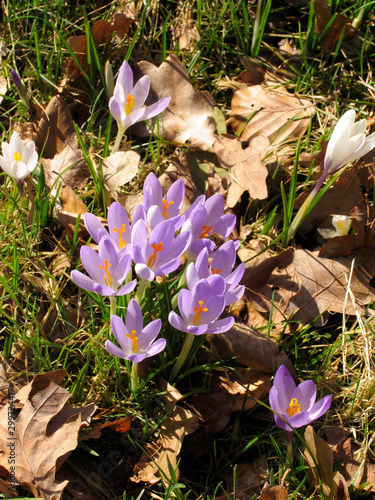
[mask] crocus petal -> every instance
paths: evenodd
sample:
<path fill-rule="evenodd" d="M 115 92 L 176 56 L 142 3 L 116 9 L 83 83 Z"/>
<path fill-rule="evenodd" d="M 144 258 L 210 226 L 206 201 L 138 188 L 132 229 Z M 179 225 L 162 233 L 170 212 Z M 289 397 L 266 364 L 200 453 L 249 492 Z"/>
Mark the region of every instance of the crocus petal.
<path fill-rule="evenodd" d="M 153 281 L 155 277 L 155 273 L 146 265 L 140 263 L 135 265 L 135 271 L 138 276 L 142 279 L 143 279 L 147 281 Z"/>
<path fill-rule="evenodd" d="M 179 257 L 159 266 L 155 271 L 155 275 L 160 276 L 167 275 L 170 273 L 174 272 L 179 267 L 181 262 Z"/>
<path fill-rule="evenodd" d="M 168 320 L 172 327 L 179 331 L 183 332 L 187 332 L 187 328 L 186 324 L 181 317 L 177 315 L 174 311 L 171 311 L 168 316 Z"/>
<path fill-rule="evenodd" d="M 151 206 L 157 205 L 160 208 L 162 208 L 162 201 L 163 195 L 162 188 L 160 182 L 154 173 L 151 172 L 147 177 L 144 183 L 143 192 L 143 204 L 147 212 Z"/>
<path fill-rule="evenodd" d="M 90 278 L 79 271 L 75 270 L 74 269 L 71 273 L 71 278 L 74 283 L 78 286 L 83 289 L 91 292 L 95 292 L 94 285 L 94 281 Z"/>
<path fill-rule="evenodd" d="M 125 126 L 126 118 L 126 116 L 124 108 L 119 101 L 116 100 L 115 97 L 111 97 L 110 101 L 109 102 L 109 108 L 110 112 L 115 120 L 123 127 Z"/>
<path fill-rule="evenodd" d="M 297 386 L 291 395 L 291 399 L 296 398 L 301 407 L 301 411 L 310 411 L 315 402 L 316 398 L 316 388 L 314 383 L 310 380 L 306 380 Z"/>
<path fill-rule="evenodd" d="M 149 119 L 159 114 L 165 110 L 169 104 L 170 100 L 170 96 L 165 98 L 161 99 L 155 103 L 147 107 L 145 112 L 144 119 L 145 120 Z"/>
<path fill-rule="evenodd" d="M 206 334 L 216 334 L 223 333 L 229 330 L 233 325 L 235 321 L 234 317 L 228 317 L 214 322 L 209 325 L 208 326 Z"/>
<path fill-rule="evenodd" d="M 85 225 L 90 235 L 94 240 L 97 244 L 99 241 L 98 234 L 99 230 L 101 235 L 102 235 L 106 233 L 108 234 L 105 228 L 98 218 L 94 215 L 90 213 L 85 213 L 84 215 L 84 219 Z"/>
<path fill-rule="evenodd" d="M 127 356 L 127 354 L 121 349 L 110 341 L 111 340 L 106 340 L 105 345 L 106 350 L 111 354 L 122 359 L 128 359 Z"/>
<path fill-rule="evenodd" d="M 245 289 L 245 285 L 241 285 L 232 290 L 227 292 L 224 297 L 225 297 L 225 307 L 234 304 L 239 301 L 242 297 L 244 293 Z"/>
<path fill-rule="evenodd" d="M 319 418 L 321 416 L 330 408 L 332 400 L 332 396 L 331 395 L 327 395 L 313 405 L 313 406 L 309 412 L 309 422 Z"/>
<path fill-rule="evenodd" d="M 126 294 L 130 293 L 133 291 L 137 284 L 137 280 L 135 279 L 129 283 L 122 286 L 118 289 L 116 293 L 113 294 L 116 296 L 122 296 Z"/>
<path fill-rule="evenodd" d="M 104 284 L 104 274 L 103 269 L 99 266 L 103 266 L 104 262 L 96 252 L 92 248 L 88 247 L 81 247 L 80 254 L 81 260 L 84 267 L 86 271 L 95 282 L 99 283 Z"/>
<path fill-rule="evenodd" d="M 284 408 L 283 413 L 288 408 L 290 403 L 292 394 L 296 387 L 296 385 L 292 377 L 286 367 L 282 364 L 277 371 L 274 378 L 273 386 L 279 395 L 279 400 L 282 408 Z"/>
<path fill-rule="evenodd" d="M 141 350 L 147 350 L 148 352 L 148 347 L 152 344 L 158 335 L 160 331 L 161 327 L 161 321 L 162 320 L 158 319 L 153 321 L 146 325 L 139 337 L 138 345 Z"/>
<path fill-rule="evenodd" d="M 127 338 L 126 336 L 128 332 L 124 323 L 120 317 L 116 315 L 112 315 L 111 320 L 111 328 L 116 339 L 119 344 L 123 350 L 127 350 L 128 344 L 125 340 Z"/>
<path fill-rule="evenodd" d="M 114 96 L 120 100 L 127 97 L 128 94 L 131 94 L 133 87 L 133 73 L 131 68 L 127 61 L 124 61 L 121 67 L 117 78 L 115 87 L 114 92 Z M 122 93 L 118 95 L 117 94 L 120 90 Z"/>
<path fill-rule="evenodd" d="M 145 75 L 137 82 L 132 91 L 132 95 L 134 99 L 134 106 L 132 112 L 133 112 L 142 107 L 148 95 L 150 87 L 150 77 L 147 75 Z"/>
<path fill-rule="evenodd" d="M 213 225 L 212 230 L 212 231 L 221 235 L 225 238 L 229 237 L 231 234 L 236 223 L 236 216 L 232 214 L 225 214 Z"/>
<path fill-rule="evenodd" d="M 126 320 L 125 322 L 128 332 L 136 331 L 139 335 L 143 328 L 143 318 L 141 309 L 137 302 L 132 298 L 127 308 L 126 313 Z"/>
<path fill-rule="evenodd" d="M 161 352 L 165 349 L 166 345 L 166 340 L 162 338 L 161 338 L 157 340 L 147 349 L 147 355 L 149 356 L 153 356 Z"/>
<path fill-rule="evenodd" d="M 208 325 L 206 324 L 202 324 L 204 325 L 188 325 L 187 329 L 187 333 L 198 336 L 199 335 L 205 334 L 207 333 Z"/>

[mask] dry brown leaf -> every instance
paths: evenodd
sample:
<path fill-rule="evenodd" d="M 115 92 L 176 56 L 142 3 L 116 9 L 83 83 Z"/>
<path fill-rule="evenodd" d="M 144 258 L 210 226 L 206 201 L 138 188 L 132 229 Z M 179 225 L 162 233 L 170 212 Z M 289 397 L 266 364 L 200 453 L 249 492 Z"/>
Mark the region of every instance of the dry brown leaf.
<path fill-rule="evenodd" d="M 322 494 L 326 500 L 334 500 L 338 487 L 341 489 L 342 500 L 351 500 L 345 483 L 343 485 L 343 478 L 339 472 L 333 472 L 333 456 L 332 451 L 327 442 L 317 436 L 312 426 L 308 426 L 305 431 L 304 438 L 307 446 L 304 450 L 303 454 L 309 467 L 308 473 L 311 483 L 318 491 L 322 490 Z M 320 484 L 321 480 L 322 486 Z"/>
<path fill-rule="evenodd" d="M 228 122 L 232 127 L 236 135 L 240 136 L 241 140 L 249 140 L 257 136 L 264 136 L 268 138 L 273 146 L 277 145 L 287 139 L 301 137 L 305 132 L 310 122 L 310 116 L 315 113 L 315 107 L 311 101 L 300 98 L 288 92 L 285 87 L 280 87 L 276 90 L 271 90 L 260 85 L 256 85 L 235 91 L 232 101 L 230 117 Z"/>
<path fill-rule="evenodd" d="M 88 233 L 84 223 L 83 216 L 88 210 L 86 206 L 80 198 L 75 193 L 71 187 L 65 186 L 62 191 L 60 197 L 63 204 L 62 210 L 58 212 L 58 219 L 66 230 L 69 237 L 73 237 L 78 215 L 80 216 L 78 234 L 78 238 Z"/>
<path fill-rule="evenodd" d="M 152 443 L 148 443 L 145 447 L 145 451 L 136 465 L 134 471 L 134 475 L 130 480 L 136 483 L 141 482 L 147 482 L 151 484 L 155 484 L 163 477 L 170 477 L 169 466 L 173 468 L 178 476 L 177 462 L 177 458 L 180 452 L 183 440 L 185 436 L 195 431 L 198 427 L 198 416 L 188 410 L 176 405 L 176 403 L 183 398 L 177 389 L 167 384 L 163 384 L 167 391 L 166 402 L 166 406 L 173 407 L 173 409 L 169 415 L 164 421 L 156 438 Z"/>
<path fill-rule="evenodd" d="M 219 359 L 236 357 L 237 361 L 244 365 L 252 368 L 257 371 L 267 373 L 272 373 L 276 371 L 278 367 L 284 364 L 293 375 L 295 371 L 292 364 L 288 359 L 285 352 L 281 351 L 272 340 L 254 329 L 240 323 L 235 323 L 232 328 L 228 331 L 219 335 L 207 335 L 207 338 L 216 353 L 216 357 Z"/>
<path fill-rule="evenodd" d="M 9 439 L 8 414 L 8 404 L 0 411 L 0 472 L 4 471 L 9 475 L 9 446 L 14 442 L 16 457 L 14 474 L 17 482 L 36 496 L 42 496 L 47 500 L 57 500 L 61 498 L 64 489 L 68 481 L 57 482 L 55 478 L 56 471 L 76 447 L 78 443 L 78 433 L 81 427 L 87 424 L 96 408 L 93 404 L 83 408 L 74 408 L 66 403 L 71 396 L 69 392 L 57 385 L 52 379 L 60 380 L 63 373 L 60 371 L 56 374 L 45 374 L 37 380 L 42 384 L 40 388 L 35 380 L 16 395 L 15 399 L 23 402 L 23 407 L 15 419 L 15 435 Z"/>
<path fill-rule="evenodd" d="M 78 189 L 84 188 L 87 184 L 90 177 L 89 172 L 81 151 L 78 147 L 75 138 L 69 141 L 61 152 L 56 154 L 52 159 L 46 158 L 41 158 L 41 162 L 43 166 L 46 180 L 47 187 L 54 185 L 56 189 L 60 182 L 65 185 Z"/>
<path fill-rule="evenodd" d="M 272 318 L 268 318 L 268 321 L 277 324 L 285 320 L 288 315 L 286 311 L 289 301 L 300 289 L 300 282 L 293 263 L 293 256 L 294 250 L 290 247 L 289 249 L 275 256 L 266 258 L 255 266 L 246 268 L 242 282 L 245 286 L 245 297 L 249 301 L 250 307 L 264 314 L 272 311 Z"/>
<path fill-rule="evenodd" d="M 120 187 L 130 182 L 139 172 L 140 155 L 133 151 L 119 151 L 103 159 L 103 173 L 105 185 L 113 197 L 117 200 Z"/>
<path fill-rule="evenodd" d="M 264 486 L 259 500 L 288 500 L 288 493 L 286 489 L 282 486 L 270 486 L 267 482 Z"/>
<path fill-rule="evenodd" d="M 264 480 L 268 477 L 267 464 L 264 458 L 259 458 L 249 463 L 241 463 L 236 466 L 236 476 L 235 499 L 238 500 L 249 500 L 254 493 L 258 493 Z M 228 500 L 228 495 L 217 496 L 215 500 Z M 228 490 L 233 492 L 233 481 L 228 481 Z M 229 496 L 234 498 L 234 494 L 230 492 Z"/>
<path fill-rule="evenodd" d="M 192 407 L 204 423 L 207 433 L 214 434 L 219 432 L 226 428 L 230 420 L 231 415 L 235 403 L 234 398 L 228 396 L 228 394 L 219 394 L 207 395 L 194 395 L 192 398 Z"/>
<path fill-rule="evenodd" d="M 214 151 L 222 167 L 229 169 L 231 180 L 226 201 L 227 206 L 230 208 L 234 207 L 245 190 L 249 191 L 251 198 L 256 199 L 265 199 L 268 195 L 266 180 L 268 173 L 267 167 L 260 161 L 269 149 L 269 141 L 266 137 L 260 136 L 256 137 L 245 147 L 241 140 L 228 134 L 223 134 L 221 138 L 214 143 Z"/>
<path fill-rule="evenodd" d="M 232 409 L 232 411 L 248 410 L 254 407 L 258 403 L 255 401 L 265 398 L 271 389 L 270 376 L 254 370 L 249 370 L 245 368 L 236 368 L 236 372 L 228 372 L 227 376 L 219 375 L 214 377 L 213 386 L 214 395 L 217 393 L 230 395 L 234 402 Z"/>
<path fill-rule="evenodd" d="M 354 37 L 356 30 L 351 26 L 352 20 L 344 15 L 339 13 L 335 15 L 335 19 L 326 31 L 321 40 L 321 46 L 324 52 L 331 53 L 335 50 L 336 45 L 341 36 L 342 30 L 345 26 L 345 32 L 343 41 L 347 41 Z M 327 0 L 315 0 L 314 3 L 315 25 L 315 31 L 320 37 L 323 33 L 328 23 L 332 18 L 329 5 Z"/>
<path fill-rule="evenodd" d="M 326 310 L 333 312 L 342 313 L 351 266 L 352 259 L 343 257 L 333 259 L 321 258 L 317 251 L 313 252 L 303 249 L 299 249 L 294 251 L 293 263 L 301 281 L 301 289 L 289 300 L 288 311 L 294 312 L 293 319 L 306 323 L 311 322 Z M 375 250 L 365 249 L 367 258 L 362 257 L 363 267 L 356 262 L 350 284 L 351 289 L 357 301 L 356 305 L 359 312 L 363 311 L 365 306 L 373 300 L 375 290 L 369 285 L 369 281 L 368 266 L 374 267 Z M 354 315 L 356 311 L 350 299 L 346 304 L 345 314 Z"/>
<path fill-rule="evenodd" d="M 258 60 L 249 58 L 245 58 L 243 62 L 244 62 L 245 70 L 237 76 L 234 80 L 237 81 L 248 84 L 252 84 L 252 85 L 261 83 L 264 79 L 266 73 L 263 67 Z"/>
<path fill-rule="evenodd" d="M 127 416 L 116 420 L 108 422 L 102 425 L 101 428 L 108 428 L 116 432 L 120 433 L 124 433 L 129 431 L 131 427 L 132 418 L 129 416 Z"/>
<path fill-rule="evenodd" d="M 119 39 L 121 39 L 127 34 L 131 25 L 134 21 L 134 19 L 126 17 L 126 15 L 122 13 L 115 14 L 112 24 L 102 19 L 98 20 L 92 28 L 92 35 L 96 45 L 99 46 L 108 43 L 114 32 Z M 86 72 L 88 68 L 87 59 L 87 38 L 85 34 L 80 36 L 73 36 L 68 38 L 67 42 L 75 54 L 80 64 Z M 77 78 L 81 76 L 81 71 L 73 59 L 70 56 L 65 62 L 67 69 L 67 73 Z"/>
<path fill-rule="evenodd" d="M 216 127 L 213 116 L 214 108 L 214 102 L 211 94 L 205 91 L 201 92 L 195 91 L 185 68 L 175 55 L 169 55 L 159 68 L 146 61 L 139 62 L 138 67 L 141 73 L 149 75 L 151 79 L 151 85 L 152 91 L 146 103 L 149 104 L 162 97 L 171 97 L 171 102 L 159 120 L 160 133 L 164 135 L 165 139 L 180 143 L 188 142 L 193 146 L 201 149 L 211 151 L 215 139 L 214 135 Z M 141 135 L 145 135 L 147 130 L 144 124 L 136 124 L 134 130 Z"/>
<path fill-rule="evenodd" d="M 74 143 L 75 131 L 72 116 L 69 107 L 61 96 L 57 95 L 52 98 L 38 123 L 34 136 L 34 140 L 36 144 L 38 151 L 43 151 L 43 158 L 52 158 L 63 151 L 67 143 Z"/>

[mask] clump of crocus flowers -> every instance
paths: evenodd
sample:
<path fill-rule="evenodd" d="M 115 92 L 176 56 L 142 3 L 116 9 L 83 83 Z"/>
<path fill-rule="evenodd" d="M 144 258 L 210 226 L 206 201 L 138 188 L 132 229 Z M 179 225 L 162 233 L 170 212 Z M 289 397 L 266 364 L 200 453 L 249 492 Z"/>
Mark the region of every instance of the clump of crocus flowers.
<path fill-rule="evenodd" d="M 224 201 L 222 195 L 218 194 L 206 200 L 203 195 L 184 213 L 182 208 L 185 195 L 185 187 L 182 180 L 177 180 L 164 195 L 159 179 L 151 172 L 144 183 L 144 203 L 136 207 L 131 223 L 125 209 L 115 201 L 108 209 L 108 230 L 94 214 L 85 214 L 84 219 L 88 231 L 98 246 L 98 252 L 89 247 L 83 246 L 80 252 L 82 264 L 89 276 L 77 270 L 71 271 L 72 280 L 83 289 L 110 298 L 111 329 L 120 347 L 108 340 L 105 346 L 110 353 L 133 363 L 131 374 L 132 387 L 135 387 L 136 374 L 134 366 L 140 361 L 163 351 L 168 342 L 168 334 L 156 340 L 161 328 L 160 319 L 155 319 L 143 328 L 142 314 L 152 312 L 147 310 L 145 296 L 148 289 L 152 295 L 152 287 L 159 284 L 154 280 L 175 280 L 171 289 L 170 303 L 178 305 L 178 312 L 173 310 L 169 313 L 168 323 L 164 328 L 167 332 L 173 329 L 185 335 L 182 351 L 171 372 L 170 381 L 175 378 L 184 364 L 196 336 L 221 333 L 230 329 L 234 321 L 234 317 L 222 317 L 226 308 L 241 298 L 245 288 L 239 284 L 246 267 L 242 263 L 235 269 L 237 242 L 230 240 L 216 250 L 209 236 L 214 232 L 225 238 L 230 235 L 236 222 L 235 215 L 224 213 Z M 116 297 L 132 293 L 133 297 L 127 309 L 125 323 L 117 316 Z M 187 251 L 189 257 L 187 267 L 181 270 L 181 256 Z M 137 279 L 130 279 L 135 274 Z"/>

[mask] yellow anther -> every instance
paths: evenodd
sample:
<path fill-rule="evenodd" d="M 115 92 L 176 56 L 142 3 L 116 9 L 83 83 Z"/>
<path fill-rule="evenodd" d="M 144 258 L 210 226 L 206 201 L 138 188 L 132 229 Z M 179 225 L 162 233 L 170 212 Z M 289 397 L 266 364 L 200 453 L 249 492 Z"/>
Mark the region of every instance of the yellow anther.
<path fill-rule="evenodd" d="M 202 232 L 200 236 L 197 238 L 199 239 L 208 237 L 211 231 L 212 231 L 212 227 L 210 226 L 203 225 L 202 228 Z"/>
<path fill-rule="evenodd" d="M 193 320 L 193 324 L 195 325 L 199 325 L 201 321 L 201 314 L 202 312 L 206 312 L 208 311 L 207 307 L 203 307 L 204 302 L 203 301 L 199 301 L 199 307 L 195 307 L 194 310 L 195 314 Z"/>
<path fill-rule="evenodd" d="M 151 268 L 155 263 L 156 259 L 156 253 L 163 250 L 163 246 L 162 242 L 157 243 L 159 244 L 152 243 L 151 245 L 154 250 L 154 253 L 149 257 L 148 261 L 147 266 Z"/>
<path fill-rule="evenodd" d="M 111 275 L 108 268 L 112 266 L 112 264 L 108 264 L 108 260 L 106 259 L 104 259 L 104 266 L 100 265 L 99 267 L 104 270 L 106 275 L 105 274 L 104 280 L 106 284 L 108 287 L 112 287 L 112 280 Z"/>
<path fill-rule="evenodd" d="M 121 228 L 120 229 L 116 228 L 113 229 L 113 232 L 118 233 L 120 237 L 119 244 L 119 248 L 122 249 L 126 244 L 125 240 L 124 240 L 122 235 L 126 232 L 126 229 L 125 224 L 122 224 Z"/>
<path fill-rule="evenodd" d="M 21 157 L 20 153 L 16 152 L 15 154 L 14 152 L 14 161 L 21 161 Z"/>
<path fill-rule="evenodd" d="M 138 337 L 135 336 L 137 332 L 135 331 L 137 330 L 132 330 L 132 334 L 131 336 L 128 332 L 126 335 L 126 337 L 131 339 L 133 345 L 132 348 L 133 353 L 137 353 L 139 350 L 138 341 Z"/>
<path fill-rule="evenodd" d="M 131 112 L 134 106 L 135 102 L 135 100 L 133 96 L 129 94 L 127 96 L 125 108 L 125 113 L 127 117 Z"/>
<path fill-rule="evenodd" d="M 301 411 L 301 407 L 299 403 L 297 398 L 293 398 L 290 403 L 289 407 L 286 409 L 286 413 L 287 413 L 289 417 L 291 417 Z"/>
<path fill-rule="evenodd" d="M 168 219 L 167 210 L 169 206 L 169 205 L 174 204 L 174 201 L 170 200 L 172 201 L 167 202 L 166 199 L 162 198 L 163 205 L 164 211 L 163 209 L 162 215 L 164 219 Z"/>

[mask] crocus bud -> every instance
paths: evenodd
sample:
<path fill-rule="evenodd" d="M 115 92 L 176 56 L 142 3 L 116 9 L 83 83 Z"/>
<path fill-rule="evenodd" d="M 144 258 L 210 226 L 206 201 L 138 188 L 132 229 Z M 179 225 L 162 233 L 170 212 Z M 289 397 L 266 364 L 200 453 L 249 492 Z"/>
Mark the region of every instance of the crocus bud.
<path fill-rule="evenodd" d="M 12 69 L 11 72 L 12 80 L 16 87 L 20 97 L 23 103 L 26 107 L 29 107 L 29 99 L 25 88 L 16 70 Z"/>
<path fill-rule="evenodd" d="M 105 75 L 106 89 L 108 101 L 113 95 L 114 89 L 114 79 L 112 67 L 111 63 L 108 60 L 105 65 Z"/>

